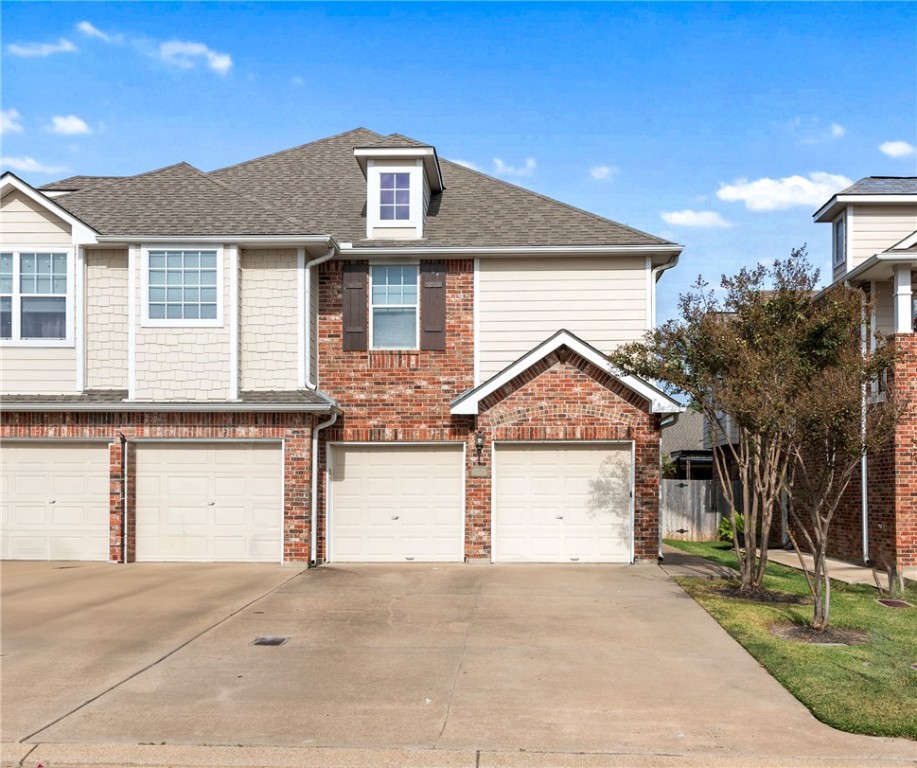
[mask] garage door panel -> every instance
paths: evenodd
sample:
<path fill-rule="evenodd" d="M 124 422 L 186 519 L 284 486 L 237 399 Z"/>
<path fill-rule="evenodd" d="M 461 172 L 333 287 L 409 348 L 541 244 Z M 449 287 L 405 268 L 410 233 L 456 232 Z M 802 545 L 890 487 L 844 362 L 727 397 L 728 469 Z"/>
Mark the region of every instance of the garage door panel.
<path fill-rule="evenodd" d="M 459 561 L 463 559 L 463 539 L 464 519 L 462 492 L 464 454 L 460 445 L 444 446 L 333 446 L 331 473 L 331 555 L 335 561 L 397 562 L 406 560 L 425 561 Z"/>
<path fill-rule="evenodd" d="M 282 456 L 279 444 L 241 443 L 164 443 L 138 446 L 137 454 L 137 560 L 184 561 L 252 561 L 275 562 L 281 560 L 283 491 L 282 486 Z"/>
<path fill-rule="evenodd" d="M 630 455 L 630 445 L 571 443 L 523 444 L 498 444 L 496 449 L 495 476 L 494 546 L 496 559 L 503 561 L 592 562 L 627 562 L 630 556 Z"/>

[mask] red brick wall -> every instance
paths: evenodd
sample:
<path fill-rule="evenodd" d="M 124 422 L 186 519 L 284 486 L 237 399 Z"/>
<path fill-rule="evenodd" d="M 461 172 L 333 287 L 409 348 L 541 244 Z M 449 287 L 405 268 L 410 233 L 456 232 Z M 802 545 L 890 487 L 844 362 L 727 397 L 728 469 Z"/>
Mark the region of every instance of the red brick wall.
<path fill-rule="evenodd" d="M 307 562 L 309 558 L 310 510 L 310 459 L 312 416 L 302 414 L 238 413 L 34 413 L 5 411 L 0 422 L 0 439 L 17 438 L 50 439 L 105 439 L 110 441 L 109 458 L 110 483 L 109 502 L 110 532 L 110 560 L 123 561 L 122 551 L 121 456 L 120 432 L 128 439 L 128 563 L 135 558 L 134 530 L 136 445 L 129 441 L 145 438 L 167 439 L 240 440 L 270 439 L 284 441 L 284 561 Z"/>

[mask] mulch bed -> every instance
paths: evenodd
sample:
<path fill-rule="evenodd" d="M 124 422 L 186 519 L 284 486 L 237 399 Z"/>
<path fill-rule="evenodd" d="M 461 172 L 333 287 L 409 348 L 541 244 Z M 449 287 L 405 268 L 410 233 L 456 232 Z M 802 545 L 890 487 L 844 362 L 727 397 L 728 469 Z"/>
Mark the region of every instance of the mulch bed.
<path fill-rule="evenodd" d="M 818 631 L 807 625 L 783 624 L 776 624 L 769 629 L 774 636 L 783 639 L 812 644 L 836 644 L 852 646 L 865 644 L 867 637 L 866 632 L 861 630 L 833 627 L 829 627 L 822 631 Z"/>
<path fill-rule="evenodd" d="M 734 598 L 763 603 L 777 603 L 799 605 L 805 604 L 809 601 L 803 596 L 779 592 L 764 590 L 745 592 L 741 591 L 738 587 L 726 585 L 716 590 L 718 594 L 728 598 Z"/>

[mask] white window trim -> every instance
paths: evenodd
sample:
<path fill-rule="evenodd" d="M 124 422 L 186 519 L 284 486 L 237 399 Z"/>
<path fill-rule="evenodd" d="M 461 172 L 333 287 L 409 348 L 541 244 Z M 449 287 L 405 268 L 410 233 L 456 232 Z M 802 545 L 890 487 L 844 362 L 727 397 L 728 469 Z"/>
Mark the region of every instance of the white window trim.
<path fill-rule="evenodd" d="M 423 188 L 424 178 L 422 160 L 407 161 L 403 164 L 388 164 L 380 165 L 370 158 L 367 163 L 367 238 L 373 238 L 375 229 L 416 229 L 416 237 L 423 237 L 424 201 L 424 192 Z M 410 178 L 410 217 L 406 220 L 382 220 L 380 214 L 381 195 L 380 197 L 381 173 L 408 173 Z"/>
<path fill-rule="evenodd" d="M 160 328 L 168 327 L 179 328 L 220 328 L 225 326 L 224 305 L 225 275 L 224 270 L 224 249 L 222 245 L 186 243 L 188 244 L 165 244 L 145 245 L 141 247 L 141 327 Z M 217 291 L 217 317 L 213 319 L 183 319 L 149 318 L 149 252 L 170 251 L 216 251 Z"/>
<path fill-rule="evenodd" d="M 76 274 L 75 264 L 76 260 L 73 246 L 61 246 L 31 245 L 27 247 L 2 248 L 3 253 L 13 253 L 13 287 L 11 307 L 12 315 L 12 339 L 0 339 L 0 347 L 64 348 L 75 347 L 76 288 L 75 284 Z M 65 253 L 67 257 L 67 277 L 65 339 L 20 339 L 21 324 L 20 254 L 43 253 Z"/>
<path fill-rule="evenodd" d="M 847 218 L 846 211 L 832 221 L 832 266 L 835 268 L 845 266 L 847 262 L 847 250 L 849 246 L 849 239 L 847 229 Z M 842 230 L 844 240 L 842 249 L 838 250 L 837 239 L 838 229 Z"/>
<path fill-rule="evenodd" d="M 397 263 L 388 263 L 370 264 L 368 279 L 368 319 L 369 341 L 369 351 L 416 351 L 420 349 L 420 318 L 421 310 L 420 305 L 421 299 L 419 262 L 401 262 Z M 382 305 L 386 308 L 402 308 L 415 307 L 415 341 L 413 346 L 397 347 L 375 347 L 374 342 L 374 324 L 373 283 L 372 276 L 374 267 L 417 267 L 417 301 L 415 305 Z"/>

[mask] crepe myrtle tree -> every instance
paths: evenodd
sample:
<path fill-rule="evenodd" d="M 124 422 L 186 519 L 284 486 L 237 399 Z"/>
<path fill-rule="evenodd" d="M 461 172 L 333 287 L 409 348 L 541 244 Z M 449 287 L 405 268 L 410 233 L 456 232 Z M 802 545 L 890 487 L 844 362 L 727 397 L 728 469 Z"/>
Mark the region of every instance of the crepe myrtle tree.
<path fill-rule="evenodd" d="M 800 363 L 808 367 L 807 384 L 794 398 L 794 421 L 788 445 L 790 468 L 788 480 L 790 525 L 787 532 L 799 559 L 813 600 L 812 628 L 824 630 L 829 624 L 831 588 L 827 559 L 828 536 L 834 515 L 866 455 L 889 444 L 907 403 L 885 376 L 896 360 L 893 344 L 881 337 L 867 344 L 862 319 L 869 316 L 870 306 L 863 293 L 834 285 L 815 299 L 807 313 L 811 327 L 811 347 L 800 349 L 806 356 Z M 803 553 L 813 556 L 810 569 Z"/>
<path fill-rule="evenodd" d="M 805 246 L 793 250 L 788 258 L 740 270 L 735 276 L 722 276 L 718 292 L 700 277 L 680 298 L 678 316 L 648 333 L 644 342 L 624 345 L 609 357 L 623 372 L 659 381 L 670 394 L 686 394 L 703 413 L 708 423 L 718 477 L 735 531 L 738 513 L 744 517 L 744 549 L 737 536 L 732 537 L 741 577 L 740 591 L 757 591 L 761 586 L 767 561 L 767 544 L 774 513 L 790 476 L 797 397 L 813 376 L 813 359 L 829 363 L 836 340 L 821 336 L 813 324 L 813 297 L 820 273 L 808 263 Z"/>

